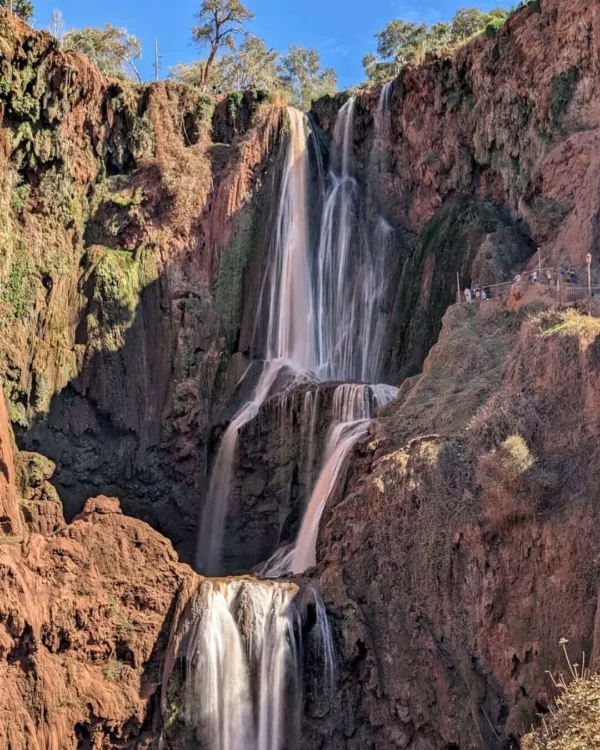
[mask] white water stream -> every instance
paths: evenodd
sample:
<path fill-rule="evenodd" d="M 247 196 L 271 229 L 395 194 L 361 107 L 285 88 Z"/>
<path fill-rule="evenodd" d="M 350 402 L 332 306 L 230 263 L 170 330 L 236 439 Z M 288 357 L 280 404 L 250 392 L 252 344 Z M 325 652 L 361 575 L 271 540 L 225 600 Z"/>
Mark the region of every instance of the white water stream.
<path fill-rule="evenodd" d="M 240 430 L 257 415 L 265 401 L 274 396 L 277 380 L 284 367 L 320 380 L 350 381 L 336 387 L 323 460 L 295 542 L 275 552 L 262 574 L 270 577 L 289 572 L 302 573 L 316 562 L 316 545 L 322 513 L 340 478 L 350 451 L 367 433 L 376 408 L 395 397 L 396 388 L 375 385 L 382 368 L 385 321 L 380 309 L 386 286 L 385 254 L 392 229 L 380 218 L 370 244 L 360 214 L 359 187 L 352 174 L 353 128 L 356 100 L 353 96 L 340 110 L 334 133 L 339 168 L 332 168 L 323 186 L 323 206 L 317 246 L 311 248 L 309 193 L 309 130 L 306 116 L 289 108 L 290 133 L 281 183 L 274 242 L 266 268 L 259 309 L 266 310 L 265 364 L 251 398 L 238 410 L 224 434 L 213 467 L 200 526 L 197 561 L 200 573 L 220 575 L 224 531 Z M 242 580 L 204 582 L 196 598 L 180 655 L 186 665 L 187 725 L 195 728 L 199 746 L 219 750 L 281 750 L 296 730 L 295 706 L 299 705 L 301 646 L 298 613 L 294 605 L 295 587 L 289 584 Z M 311 486 L 317 421 L 320 407 L 318 389 L 304 394 L 301 441 L 306 487 Z M 311 643 L 316 642 L 327 683 L 333 680 L 333 643 L 324 606 L 314 591 L 315 622 Z M 284 416 L 288 407 L 285 394 L 279 396 Z M 381 107 L 386 107 L 383 90 Z"/>

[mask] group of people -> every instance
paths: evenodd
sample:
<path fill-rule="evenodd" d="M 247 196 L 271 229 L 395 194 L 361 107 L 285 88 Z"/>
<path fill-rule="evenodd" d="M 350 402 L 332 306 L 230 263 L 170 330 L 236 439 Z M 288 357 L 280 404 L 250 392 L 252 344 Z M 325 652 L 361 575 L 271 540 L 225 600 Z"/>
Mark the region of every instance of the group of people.
<path fill-rule="evenodd" d="M 484 289 L 478 286 L 475 286 L 472 291 L 470 287 L 464 290 L 465 301 L 470 304 L 476 301 L 484 301 L 488 299 L 489 294 L 484 287 Z"/>
<path fill-rule="evenodd" d="M 578 277 L 574 270 L 561 264 L 558 269 L 546 268 L 548 269 L 536 269 L 524 274 L 519 273 L 515 277 L 513 283 L 527 283 L 531 284 L 542 283 L 546 283 L 550 286 L 558 286 L 558 281 L 567 284 L 578 284 Z M 466 303 L 471 304 L 475 302 L 484 301 L 492 297 L 491 288 L 476 285 L 471 288 L 464 289 L 464 298 Z M 506 285 L 499 285 L 503 287 Z"/>
<path fill-rule="evenodd" d="M 555 269 L 549 268 L 542 271 L 534 270 L 528 274 L 527 279 L 528 283 L 535 283 L 539 282 L 543 283 L 544 275 L 548 284 L 550 285 L 554 284 L 559 276 L 562 282 L 567 283 L 577 284 L 578 278 L 574 271 L 561 265 L 558 270 L 558 273 Z M 523 274 L 517 274 L 514 280 L 517 284 L 523 281 Z"/>

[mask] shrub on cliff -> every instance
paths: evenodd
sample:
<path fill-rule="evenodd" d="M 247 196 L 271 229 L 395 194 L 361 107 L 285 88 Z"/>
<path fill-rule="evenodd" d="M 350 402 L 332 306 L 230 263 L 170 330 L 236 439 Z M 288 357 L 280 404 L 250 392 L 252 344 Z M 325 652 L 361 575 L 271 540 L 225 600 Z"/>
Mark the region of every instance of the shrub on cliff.
<path fill-rule="evenodd" d="M 567 685 L 562 679 L 557 683 L 560 693 L 556 701 L 556 708 L 548 718 L 544 717 L 542 727 L 523 738 L 521 750 L 589 750 L 600 747 L 600 674 L 585 677 L 577 676 Z"/>

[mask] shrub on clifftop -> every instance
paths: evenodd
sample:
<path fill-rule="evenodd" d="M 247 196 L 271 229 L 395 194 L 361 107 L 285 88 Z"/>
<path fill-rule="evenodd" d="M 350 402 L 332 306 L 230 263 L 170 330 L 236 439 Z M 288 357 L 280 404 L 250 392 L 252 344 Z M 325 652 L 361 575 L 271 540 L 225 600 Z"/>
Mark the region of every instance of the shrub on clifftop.
<path fill-rule="evenodd" d="M 600 747 L 600 675 L 594 675 L 588 678 L 577 677 L 568 685 L 563 681 L 559 682 L 560 694 L 556 702 L 557 707 L 548 718 L 544 718 L 543 726 L 523 739 L 522 750 L 589 750 Z"/>

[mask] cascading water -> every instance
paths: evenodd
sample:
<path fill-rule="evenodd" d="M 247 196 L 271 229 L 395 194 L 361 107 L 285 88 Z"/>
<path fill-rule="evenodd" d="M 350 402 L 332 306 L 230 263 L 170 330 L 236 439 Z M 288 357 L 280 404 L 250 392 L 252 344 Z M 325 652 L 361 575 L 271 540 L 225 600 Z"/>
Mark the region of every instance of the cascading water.
<path fill-rule="evenodd" d="M 373 253 L 360 215 L 359 192 L 358 184 L 352 175 L 351 164 L 353 129 L 356 98 L 352 96 L 340 110 L 334 132 L 334 142 L 337 149 L 340 171 L 330 170 L 321 223 L 319 244 L 316 261 L 316 301 L 315 306 L 318 373 L 323 379 L 346 381 L 376 382 L 380 374 L 382 337 L 374 335 L 378 327 L 379 303 L 384 293 L 386 282 L 384 254 L 379 252 Z"/>
<path fill-rule="evenodd" d="M 384 139 L 389 136 L 391 123 L 391 116 L 390 112 L 394 81 L 392 80 L 383 84 L 380 93 L 375 119 L 375 134 L 377 138 Z"/>
<path fill-rule="evenodd" d="M 310 302 L 311 304 L 307 200 L 308 156 L 306 118 L 298 111 L 289 107 L 290 134 L 282 182 L 273 257 L 270 261 L 263 291 L 268 297 L 268 323 L 267 362 L 253 396 L 233 418 L 224 435 L 214 465 L 200 525 L 196 564 L 200 571 L 208 575 L 220 574 L 222 544 L 235 456 L 240 429 L 257 415 L 259 408 L 269 395 L 274 382 L 284 366 L 288 365 L 297 370 L 308 370 L 314 366 L 314 350 L 311 327 Z"/>
<path fill-rule="evenodd" d="M 300 574 L 316 563 L 316 544 L 321 516 L 329 498 L 334 490 L 347 457 L 356 443 L 367 434 L 371 418 L 374 416 L 374 409 L 385 404 L 397 395 L 397 389 L 388 386 L 375 388 L 363 385 L 344 384 L 338 387 L 335 392 L 333 422 L 329 432 L 324 465 L 314 489 L 303 520 L 294 550 L 288 557 L 292 573 Z"/>
<path fill-rule="evenodd" d="M 186 667 L 186 719 L 188 726 L 194 727 L 200 746 L 214 750 L 279 750 L 285 728 L 284 704 L 298 692 L 299 659 L 297 637 L 297 616 L 292 603 L 296 592 L 294 588 L 240 581 L 203 583 L 193 604 L 191 624 L 183 639 L 179 654 Z"/>
<path fill-rule="evenodd" d="M 206 575 L 219 575 L 223 537 L 231 484 L 233 467 L 240 429 L 256 416 L 261 405 L 267 397 L 282 367 L 281 361 L 273 361 L 266 364 L 252 399 L 244 405 L 231 421 L 222 439 L 213 468 L 206 502 L 203 510 L 198 541 L 197 558 L 197 567 Z"/>
<path fill-rule="evenodd" d="M 257 325 L 267 316 L 261 328 L 266 361 L 252 396 L 234 416 L 223 437 L 215 460 L 201 522 L 197 559 L 200 572 L 213 575 L 221 574 L 221 553 L 240 429 L 254 419 L 267 399 L 275 398 L 282 436 L 298 407 L 291 384 L 282 394 L 279 376 L 287 369 L 302 380 L 359 381 L 339 385 L 335 390 L 324 461 L 313 488 L 317 421 L 322 418 L 319 387 L 304 391 L 301 413 L 301 463 L 306 488 L 312 488 L 296 542 L 280 548 L 261 572 L 266 576 L 279 576 L 290 570 L 299 574 L 315 563 L 317 539 L 322 512 L 337 483 L 352 447 L 367 434 L 375 409 L 395 397 L 396 390 L 388 386 L 372 386 L 382 370 L 386 318 L 380 310 L 386 287 L 386 255 L 392 230 L 382 218 L 377 221 L 370 238 L 362 217 L 359 186 L 352 173 L 353 128 L 356 100 L 352 96 L 339 113 L 334 135 L 337 156 L 322 188 L 322 210 L 318 243 L 311 248 L 309 218 L 309 129 L 306 117 L 294 109 L 287 110 L 290 126 L 273 243 L 269 251 L 258 308 Z M 234 579 L 203 583 L 195 598 L 178 653 L 186 668 L 187 727 L 193 727 L 198 747 L 219 750 L 277 750 L 289 744 L 297 730 L 297 712 L 290 707 L 300 707 L 301 629 L 294 599 L 298 590 L 292 584 Z M 314 623 L 306 643 L 315 650 L 327 686 L 333 683 L 333 643 L 324 605 L 314 590 Z"/>
<path fill-rule="evenodd" d="M 210 750 L 278 750 L 298 733 L 303 654 L 301 613 L 295 602 L 298 590 L 294 584 L 280 584 L 239 580 L 226 581 L 204 581 L 193 600 L 178 637 L 177 656 L 184 668 L 186 725 L 193 730 L 196 746 Z M 309 588 L 306 593 L 314 608 L 314 622 L 306 635 L 324 677 L 320 686 L 326 690 L 332 685 L 334 668 L 333 642 L 323 603 L 315 590 Z"/>

